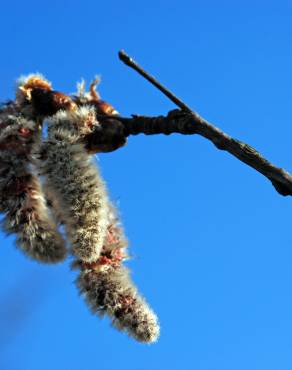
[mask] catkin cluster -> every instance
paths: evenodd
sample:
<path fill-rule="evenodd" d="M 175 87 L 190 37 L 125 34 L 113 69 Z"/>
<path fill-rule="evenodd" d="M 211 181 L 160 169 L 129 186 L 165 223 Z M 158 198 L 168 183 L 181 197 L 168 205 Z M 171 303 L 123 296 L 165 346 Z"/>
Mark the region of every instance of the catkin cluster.
<path fill-rule="evenodd" d="M 92 162 L 92 148 L 86 147 L 84 138 L 94 132 L 103 132 L 96 115 L 117 114 L 112 107 L 101 100 L 95 89 L 96 80 L 91 84 L 89 93 L 82 92 L 75 99 L 54 91 L 50 83 L 40 75 L 31 75 L 19 81 L 16 96 L 16 103 L 11 105 L 7 104 L 0 112 L 0 210 L 5 215 L 3 225 L 5 231 L 16 234 L 16 243 L 27 255 L 41 262 L 58 262 L 66 257 L 66 244 L 74 258 L 73 267 L 79 270 L 76 285 L 93 313 L 102 316 L 106 315 L 110 317 L 114 326 L 142 342 L 153 342 L 159 337 L 159 327 L 157 317 L 140 295 L 132 281 L 128 270 L 123 263 L 127 258 L 127 242 L 115 208 L 110 201 L 105 184 L 95 163 Z M 41 131 L 43 122 L 47 122 L 47 137 L 43 139 Z M 64 241 L 58 228 L 59 223 L 64 224 L 66 241 Z"/>

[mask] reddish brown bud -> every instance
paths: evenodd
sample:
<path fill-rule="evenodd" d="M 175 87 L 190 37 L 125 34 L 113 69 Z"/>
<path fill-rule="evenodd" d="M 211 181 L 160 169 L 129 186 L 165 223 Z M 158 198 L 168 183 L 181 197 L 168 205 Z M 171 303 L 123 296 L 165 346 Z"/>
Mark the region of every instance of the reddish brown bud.
<path fill-rule="evenodd" d="M 97 114 L 108 115 L 118 115 L 118 113 L 116 109 L 110 104 L 104 101 L 99 99 L 100 100 L 95 100 L 91 102 L 94 106 L 96 110 Z"/>
<path fill-rule="evenodd" d="M 29 75 L 22 83 L 22 80 L 20 84 L 18 87 L 17 96 L 21 104 L 24 101 L 30 101 L 31 99 L 31 92 L 35 89 L 39 89 L 47 91 L 51 91 L 52 89 L 51 84 L 41 76 L 39 75 Z"/>
<path fill-rule="evenodd" d="M 52 116 L 60 110 L 73 110 L 77 107 L 70 97 L 62 93 L 55 91 L 47 90 L 38 88 L 31 90 L 31 100 L 34 108 L 37 113 L 42 116 Z"/>

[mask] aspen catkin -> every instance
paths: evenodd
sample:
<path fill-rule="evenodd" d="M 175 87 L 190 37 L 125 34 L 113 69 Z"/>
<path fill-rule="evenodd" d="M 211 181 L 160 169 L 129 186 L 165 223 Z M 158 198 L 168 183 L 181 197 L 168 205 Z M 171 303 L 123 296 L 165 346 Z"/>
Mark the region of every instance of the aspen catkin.
<path fill-rule="evenodd" d="M 120 330 L 126 332 L 137 340 L 143 342 L 150 343 L 156 341 L 159 335 L 159 327 L 158 320 L 154 312 L 150 308 L 145 300 L 141 297 L 132 281 L 128 270 L 121 262 L 127 258 L 126 250 L 127 242 L 113 206 L 111 204 L 109 216 L 110 223 L 104 245 L 100 257 L 95 263 L 89 264 L 80 263 L 74 264 L 82 269 L 76 281 L 77 286 L 84 297 L 92 312 L 101 316 L 107 315 L 111 318 L 113 325 Z"/>
<path fill-rule="evenodd" d="M 60 203 L 64 216 L 64 221 L 68 238 L 71 243 L 73 254 L 79 259 L 85 262 L 92 262 L 98 259 L 106 235 L 108 224 L 108 197 L 104 183 L 100 175 L 98 170 L 81 142 L 82 137 L 93 129 L 94 126 L 98 125 L 93 108 L 82 107 L 73 112 L 65 111 L 60 111 L 48 120 L 48 141 L 44 143 L 43 150 L 45 159 L 42 166 L 44 174 L 49 187 L 55 194 Z"/>
<path fill-rule="evenodd" d="M 43 196 L 40 182 L 34 173 L 30 161 L 30 156 L 32 148 L 38 139 L 39 134 L 39 130 L 35 123 L 20 116 L 7 115 L 2 112 L 0 119 L 1 132 L 0 137 L 0 211 L 4 213 L 3 228 L 8 233 L 15 233 L 17 237 L 16 242 L 17 246 L 28 256 L 41 262 L 49 263 L 53 263 L 61 261 L 65 258 L 66 252 L 64 241 L 59 233 L 55 224 L 51 218 Z"/>

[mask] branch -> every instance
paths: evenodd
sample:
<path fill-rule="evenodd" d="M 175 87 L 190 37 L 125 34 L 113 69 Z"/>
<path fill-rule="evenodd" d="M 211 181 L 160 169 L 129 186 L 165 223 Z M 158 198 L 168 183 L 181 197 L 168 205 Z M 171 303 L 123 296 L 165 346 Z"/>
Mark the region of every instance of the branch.
<path fill-rule="evenodd" d="M 186 112 L 178 110 L 170 111 L 166 117 L 162 116 L 156 117 L 134 116 L 131 118 L 118 118 L 123 124 L 125 128 L 125 133 L 127 136 L 141 134 L 151 135 L 156 134 L 164 134 L 168 135 L 173 133 L 177 133 L 185 135 L 197 134 L 202 136 L 211 141 L 218 149 L 227 151 L 244 163 L 255 169 L 271 181 L 277 192 L 284 196 L 292 195 L 292 177 L 288 172 L 281 168 L 277 167 L 266 159 L 257 151 L 249 145 L 241 141 L 234 139 L 216 127 L 212 125 L 198 115 L 191 112 Z"/>
<path fill-rule="evenodd" d="M 136 71 L 142 76 L 146 79 L 158 89 L 171 100 L 175 104 L 183 110 L 191 112 L 192 110 L 181 100 L 171 92 L 159 82 L 152 76 L 148 73 L 140 66 L 128 55 L 122 50 L 120 50 L 118 54 L 120 60 L 122 61 L 128 66 L 132 68 Z"/>
<path fill-rule="evenodd" d="M 145 117 L 135 117 L 133 122 L 127 122 L 130 127 L 129 134 L 136 134 L 141 133 L 150 134 L 161 133 L 168 134 L 175 132 L 183 134 L 198 134 L 213 142 L 218 149 L 227 151 L 234 156 L 246 164 L 257 170 L 270 180 L 278 193 L 284 196 L 292 195 L 292 176 L 282 168 L 278 168 L 263 157 L 255 149 L 241 141 L 234 139 L 219 129 L 208 122 L 196 113 L 152 76 L 141 67 L 129 56 L 122 50 L 119 53 L 119 58 L 128 66 L 132 68 L 157 88 L 173 102 L 183 110 L 175 116 L 157 119 L 153 119 Z"/>

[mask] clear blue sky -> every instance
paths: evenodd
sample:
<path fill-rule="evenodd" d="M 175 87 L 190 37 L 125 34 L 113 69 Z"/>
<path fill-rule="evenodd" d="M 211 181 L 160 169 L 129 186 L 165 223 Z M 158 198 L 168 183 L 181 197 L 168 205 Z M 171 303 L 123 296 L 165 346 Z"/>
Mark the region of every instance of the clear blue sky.
<path fill-rule="evenodd" d="M 111 328 L 108 320 L 101 320 L 91 315 L 74 287 L 75 272 L 70 271 L 68 262 L 55 266 L 42 266 L 25 258 L 13 245 L 13 238 L 0 237 L 0 370 L 162 370 L 292 370 L 292 364 L 292 199 L 279 196 L 267 180 L 228 154 L 216 150 L 214 146 L 201 137 L 142 137 L 130 138 L 128 146 L 114 153 L 99 155 L 99 162 L 113 199 L 119 202 L 133 257 L 130 263 L 134 279 L 159 316 L 162 329 L 159 343 L 150 346 L 137 343 Z M 0 18 L 1 44 L 1 79 L 0 100 L 13 97 L 15 79 L 22 74 L 39 71 L 52 81 L 55 88 L 67 92 L 75 92 L 75 83 L 82 77 L 89 81 L 95 74 L 102 74 L 100 93 L 124 115 L 134 113 L 154 115 L 165 113 L 174 106 L 143 79 L 118 61 L 117 53 L 122 47 L 203 116 L 233 136 L 251 144 L 276 164 L 292 171 L 291 143 L 292 125 L 292 1 L 207 1 L 85 1 L 28 1 L 2 1 Z"/>

